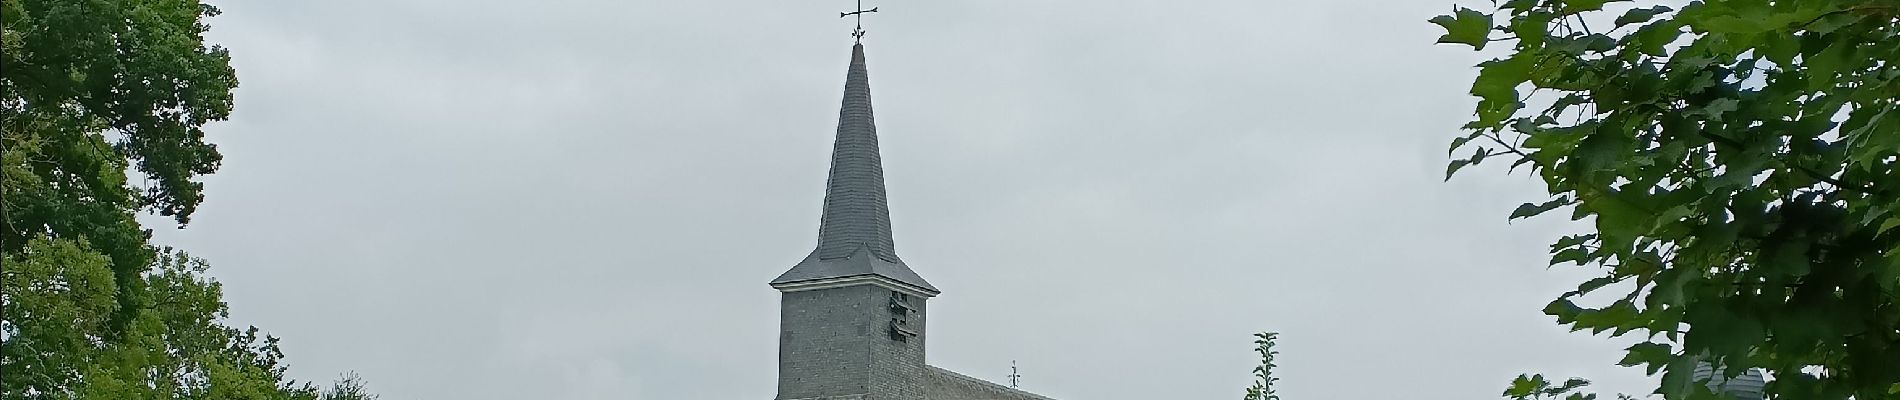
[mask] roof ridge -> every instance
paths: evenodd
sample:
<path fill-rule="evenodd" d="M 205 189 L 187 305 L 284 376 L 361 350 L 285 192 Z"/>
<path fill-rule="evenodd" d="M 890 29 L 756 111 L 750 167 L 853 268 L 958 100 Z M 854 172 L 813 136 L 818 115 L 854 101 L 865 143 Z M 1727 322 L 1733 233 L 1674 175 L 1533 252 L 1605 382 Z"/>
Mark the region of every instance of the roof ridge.
<path fill-rule="evenodd" d="M 939 373 L 949 378 L 955 379 L 964 383 L 973 384 L 995 391 L 1027 397 L 1038 400 L 1053 400 L 1055 399 L 1019 389 L 1006 386 L 978 378 L 973 377 L 932 365 L 926 365 L 927 370 Z"/>

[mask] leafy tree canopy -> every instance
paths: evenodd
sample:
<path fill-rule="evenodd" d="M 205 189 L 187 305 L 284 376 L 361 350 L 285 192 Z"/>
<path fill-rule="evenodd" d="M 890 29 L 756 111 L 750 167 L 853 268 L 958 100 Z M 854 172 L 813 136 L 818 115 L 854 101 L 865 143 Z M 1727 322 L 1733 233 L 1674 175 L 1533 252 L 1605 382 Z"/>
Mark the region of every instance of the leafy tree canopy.
<path fill-rule="evenodd" d="M 1551 245 L 1552 263 L 1595 267 L 1604 273 L 1551 302 L 1545 311 L 1570 328 L 1619 336 L 1638 332 L 1646 341 L 1629 348 L 1623 364 L 1663 374 L 1659 392 L 1674 400 L 1712 394 L 1692 379 L 1695 360 L 1707 358 L 1735 373 L 1758 367 L 1772 375 L 1769 396 L 1807 400 L 1900 397 L 1900 178 L 1895 169 L 1900 153 L 1900 0 L 1714 0 L 1667 4 L 1597 0 L 1508 0 L 1480 10 L 1461 8 L 1429 21 L 1446 29 L 1439 41 L 1503 54 L 1482 64 L 1470 90 L 1479 100 L 1467 134 L 1451 141 L 1452 152 L 1470 151 L 1448 165 L 1447 178 L 1464 167 L 1502 159 L 1541 178 L 1551 198 L 1517 207 L 1509 218 L 1525 218 L 1565 208 L 1573 220 L 1590 220 L 1594 229 L 1561 238 Z"/>
<path fill-rule="evenodd" d="M 0 251 L 16 254 L 35 236 L 86 242 L 87 247 L 108 257 L 118 288 L 115 330 L 123 330 L 139 308 L 140 274 L 151 264 L 154 254 L 134 216 L 139 210 L 152 210 L 185 223 L 202 199 L 201 184 L 191 178 L 216 171 L 220 157 L 213 146 L 203 141 L 202 124 L 229 116 L 236 79 L 224 49 L 203 44 L 202 33 L 208 28 L 201 20 L 216 15 L 218 9 L 191 1 L 163 0 L 0 0 L 0 83 L 0 132 L 4 132 L 5 200 L 0 230 Z M 137 187 L 126 178 L 128 168 L 147 175 Z"/>
<path fill-rule="evenodd" d="M 326 397 L 313 386 L 287 380 L 276 338 L 223 325 L 226 309 L 219 284 L 205 277 L 206 263 L 174 250 L 155 247 L 134 216 L 151 211 L 185 225 L 204 197 L 197 176 L 215 172 L 221 159 L 215 147 L 203 140 L 203 125 L 229 116 L 236 79 L 225 49 L 204 45 L 205 19 L 219 14 L 216 8 L 189 0 L 0 0 L 0 162 L 0 281 L 0 399 L 367 399 L 360 380 L 344 382 L 351 388 Z M 143 175 L 136 185 L 127 177 L 130 171 Z"/>

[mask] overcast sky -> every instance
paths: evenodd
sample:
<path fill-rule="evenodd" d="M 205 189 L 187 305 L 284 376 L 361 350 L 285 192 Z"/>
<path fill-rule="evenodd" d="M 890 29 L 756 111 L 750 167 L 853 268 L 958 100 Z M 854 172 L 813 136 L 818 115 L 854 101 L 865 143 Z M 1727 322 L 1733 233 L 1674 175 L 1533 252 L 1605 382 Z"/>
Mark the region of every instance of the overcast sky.
<path fill-rule="evenodd" d="M 1587 274 L 1573 268 L 1544 269 L 1545 245 L 1574 226 L 1560 218 L 1507 223 L 1505 216 L 1520 202 L 1541 200 L 1541 182 L 1487 168 L 1441 183 L 1446 144 L 1471 110 L 1466 88 L 1481 54 L 1431 43 L 1440 31 L 1424 20 L 1450 9 L 1449 0 L 1360 1 L 872 1 L 865 40 L 899 254 L 944 293 L 930 302 L 929 363 L 1002 383 L 1013 359 L 1022 368 L 1023 388 L 1062 400 L 1237 399 L 1249 382 L 1252 331 L 1282 331 L 1281 390 L 1285 399 L 1491 399 L 1520 371 L 1591 377 L 1605 390 L 1643 392 L 1642 371 L 1613 367 L 1623 344 L 1567 332 L 1538 310 Z M 209 39 L 230 48 L 241 81 L 234 117 L 209 129 L 226 158 L 222 171 L 205 179 L 209 198 L 186 231 L 158 226 L 157 239 L 210 260 L 238 324 L 255 324 L 284 338 L 293 377 L 325 381 L 356 370 L 386 399 L 770 399 L 775 393 L 778 293 L 765 285 L 813 247 L 851 38 L 847 0 L 612 1 L 222 0 Z"/>

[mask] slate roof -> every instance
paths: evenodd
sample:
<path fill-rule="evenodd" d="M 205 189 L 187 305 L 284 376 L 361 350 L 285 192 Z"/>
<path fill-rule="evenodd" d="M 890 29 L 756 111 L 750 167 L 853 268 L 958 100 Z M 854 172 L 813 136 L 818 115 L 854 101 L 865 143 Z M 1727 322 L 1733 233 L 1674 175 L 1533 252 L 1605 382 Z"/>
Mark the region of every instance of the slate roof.
<path fill-rule="evenodd" d="M 925 377 L 926 400 L 1055 400 L 1047 397 L 986 381 L 933 366 L 927 366 Z"/>
<path fill-rule="evenodd" d="M 940 292 L 931 286 L 899 260 L 893 261 L 873 256 L 867 247 L 857 247 L 856 251 L 845 258 L 823 259 L 815 252 L 772 282 L 774 286 L 807 281 L 868 275 L 878 275 L 905 284 L 928 296 L 934 296 Z"/>
<path fill-rule="evenodd" d="M 804 281 L 864 275 L 877 275 L 924 289 L 933 295 L 938 291 L 908 267 L 895 253 L 874 117 L 862 44 L 854 44 L 847 76 L 828 180 L 817 246 L 810 256 L 771 282 L 773 286 Z"/>

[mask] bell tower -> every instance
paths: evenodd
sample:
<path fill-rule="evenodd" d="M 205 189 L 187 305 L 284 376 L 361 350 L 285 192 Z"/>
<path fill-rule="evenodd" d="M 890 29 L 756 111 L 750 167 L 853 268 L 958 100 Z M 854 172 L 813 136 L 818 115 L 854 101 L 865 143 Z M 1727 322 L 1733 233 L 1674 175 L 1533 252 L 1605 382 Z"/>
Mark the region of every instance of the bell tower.
<path fill-rule="evenodd" d="M 926 301 L 940 292 L 908 267 L 895 253 L 862 43 L 853 45 L 827 184 L 817 246 L 811 254 L 769 284 L 782 293 L 780 339 L 778 400 L 924 400 Z"/>

